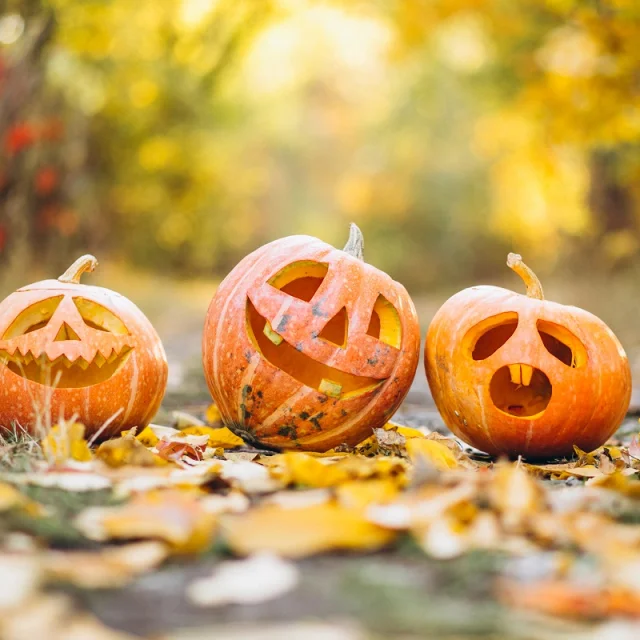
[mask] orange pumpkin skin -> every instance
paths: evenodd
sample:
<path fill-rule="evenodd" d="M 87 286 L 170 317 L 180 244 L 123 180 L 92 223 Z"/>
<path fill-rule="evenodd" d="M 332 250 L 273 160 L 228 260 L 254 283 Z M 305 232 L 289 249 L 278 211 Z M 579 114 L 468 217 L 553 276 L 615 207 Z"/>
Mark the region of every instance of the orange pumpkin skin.
<path fill-rule="evenodd" d="M 166 358 L 160 339 L 146 316 L 127 298 L 106 288 L 79 284 L 82 271 L 91 270 L 98 264 L 92 256 L 83 256 L 58 280 L 47 280 L 26 286 L 9 295 L 0 305 L 0 427 L 9 428 L 14 422 L 34 433 L 38 427 L 46 428 L 62 417 L 68 419 L 74 417 L 87 426 L 87 436 L 99 432 L 99 438 L 105 438 L 123 429 L 147 425 L 159 407 L 165 390 L 168 370 Z M 108 420 L 108 426 L 100 431 Z"/>
<path fill-rule="evenodd" d="M 631 394 L 631 373 L 626 355 L 619 341 L 605 323 L 587 311 L 543 300 L 540 284 L 517 255 L 511 254 L 508 264 L 524 278 L 529 287 L 529 297 L 493 286 L 472 287 L 453 296 L 438 311 L 428 330 L 425 348 L 426 373 L 435 402 L 447 425 L 457 436 L 477 448 L 494 455 L 524 456 L 532 460 L 571 455 L 574 444 L 587 452 L 596 449 L 614 433 L 628 410 Z"/>
<path fill-rule="evenodd" d="M 404 287 L 379 270 L 347 252 L 349 245 L 342 251 L 310 236 L 292 236 L 269 243 L 243 259 L 221 284 L 208 309 L 203 338 L 203 364 L 208 385 L 226 424 L 241 437 L 273 448 L 324 451 L 344 443 L 353 446 L 372 434 L 372 429 L 383 425 L 401 404 L 413 380 L 419 358 L 420 332 L 414 305 Z M 361 232 L 353 224 L 350 242 Z"/>

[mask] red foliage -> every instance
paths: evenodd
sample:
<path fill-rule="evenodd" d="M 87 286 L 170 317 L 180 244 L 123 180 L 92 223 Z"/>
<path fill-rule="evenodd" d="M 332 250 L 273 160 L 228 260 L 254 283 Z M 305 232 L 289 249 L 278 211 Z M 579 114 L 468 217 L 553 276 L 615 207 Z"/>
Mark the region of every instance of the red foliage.
<path fill-rule="evenodd" d="M 37 138 L 37 133 L 31 125 L 23 122 L 13 125 L 7 130 L 5 138 L 5 147 L 8 154 L 13 155 L 17 154 L 34 143 Z"/>
<path fill-rule="evenodd" d="M 59 182 L 59 176 L 57 170 L 53 167 L 44 167 L 37 172 L 35 179 L 35 188 L 37 193 L 41 195 L 49 195 L 57 186 Z"/>

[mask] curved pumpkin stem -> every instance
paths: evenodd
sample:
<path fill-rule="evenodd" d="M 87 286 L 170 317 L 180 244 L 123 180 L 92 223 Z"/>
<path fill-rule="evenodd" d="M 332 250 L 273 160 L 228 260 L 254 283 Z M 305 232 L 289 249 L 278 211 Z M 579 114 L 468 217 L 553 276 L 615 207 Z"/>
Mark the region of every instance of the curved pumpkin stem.
<path fill-rule="evenodd" d="M 362 232 L 355 223 L 351 223 L 349 237 L 343 251 L 356 258 L 364 262 L 364 240 Z"/>
<path fill-rule="evenodd" d="M 527 296 L 535 299 L 544 300 L 544 294 L 540 281 L 533 271 L 523 262 L 521 255 L 513 253 L 509 253 L 507 261 L 507 266 L 509 267 L 521 277 L 527 288 Z"/>
<path fill-rule="evenodd" d="M 72 284 L 79 284 L 81 276 L 85 272 L 92 272 L 98 265 L 98 260 L 93 256 L 89 254 L 81 256 L 57 279 L 61 282 Z"/>

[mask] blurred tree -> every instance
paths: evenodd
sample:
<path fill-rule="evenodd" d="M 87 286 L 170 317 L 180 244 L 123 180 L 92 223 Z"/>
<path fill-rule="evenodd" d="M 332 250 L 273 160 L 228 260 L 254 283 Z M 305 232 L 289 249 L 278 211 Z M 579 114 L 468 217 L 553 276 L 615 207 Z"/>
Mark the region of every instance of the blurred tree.
<path fill-rule="evenodd" d="M 403 0 L 387 4 L 388 16 L 398 26 L 398 55 L 414 56 L 428 46 L 439 48 L 453 73 L 474 73 L 485 115 L 476 123 L 476 150 L 491 162 L 492 198 L 492 220 L 496 231 L 524 245 L 529 238 L 532 250 L 554 257 L 564 234 L 592 237 L 614 261 L 639 250 L 640 204 L 638 193 L 640 134 L 640 86 L 637 79 L 640 66 L 640 4 L 635 0 L 527 0 L 519 3 L 500 0 Z"/>

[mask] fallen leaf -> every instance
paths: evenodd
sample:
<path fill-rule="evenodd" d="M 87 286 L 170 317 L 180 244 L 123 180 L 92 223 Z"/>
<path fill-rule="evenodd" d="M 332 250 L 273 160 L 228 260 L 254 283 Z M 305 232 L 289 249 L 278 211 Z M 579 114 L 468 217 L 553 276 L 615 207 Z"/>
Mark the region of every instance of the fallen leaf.
<path fill-rule="evenodd" d="M 182 434 L 187 435 L 204 436 L 208 436 L 208 447 L 215 448 L 232 449 L 237 447 L 244 446 L 244 441 L 232 432 L 227 427 L 218 428 L 214 428 L 206 426 L 191 426 L 182 430 Z"/>
<path fill-rule="evenodd" d="M 118 467 L 127 465 L 140 466 L 157 466 L 166 465 L 167 461 L 161 458 L 153 453 L 132 435 L 128 435 L 103 442 L 98 448 L 96 452 L 96 457 L 111 467 Z"/>
<path fill-rule="evenodd" d="M 76 522 L 77 528 L 90 538 L 97 540 L 122 539 L 152 539 L 166 541 L 175 553 L 195 553 L 210 547 L 216 528 L 216 517 L 200 504 L 196 498 L 187 493 L 175 490 L 157 490 L 135 496 L 131 501 L 122 506 L 102 508 L 90 508 L 81 513 Z"/>
<path fill-rule="evenodd" d="M 189 601 L 199 607 L 218 606 L 229 604 L 254 604 L 274 599 L 279 597 L 295 588 L 299 581 L 299 571 L 294 564 L 270 553 L 260 553 L 241 560 L 222 562 L 214 570 L 213 575 L 195 581 L 187 587 L 186 594 Z"/>
<path fill-rule="evenodd" d="M 77 422 L 62 422 L 51 428 L 41 443 L 43 453 L 50 464 L 62 465 L 69 459 L 85 462 L 92 459 L 92 454 L 87 442 L 84 437 L 85 433 L 85 426 Z"/>
<path fill-rule="evenodd" d="M 211 426 L 216 426 L 216 427 L 222 423 L 222 416 L 216 404 L 210 404 L 205 413 L 205 419 L 207 424 Z"/>
<path fill-rule="evenodd" d="M 346 549 L 371 550 L 383 547 L 393 540 L 396 534 L 368 522 L 356 514 L 334 503 L 329 502 L 298 508 L 283 508 L 274 504 L 263 505 L 238 516 L 225 516 L 221 522 L 224 539 L 235 552 L 244 555 L 265 551 L 271 552 L 287 557 L 300 557 L 331 550 Z"/>
<path fill-rule="evenodd" d="M 500 514 L 503 525 L 508 530 L 518 531 L 524 528 L 529 519 L 544 508 L 544 493 L 541 486 L 518 464 L 503 463 L 498 465 L 490 479 L 489 498 L 492 506 Z"/>
<path fill-rule="evenodd" d="M 431 464 L 439 471 L 446 471 L 457 468 L 459 465 L 455 455 L 451 449 L 441 442 L 433 439 L 421 438 L 412 438 L 407 441 L 406 447 L 410 460 L 415 464 L 420 459 Z"/>

